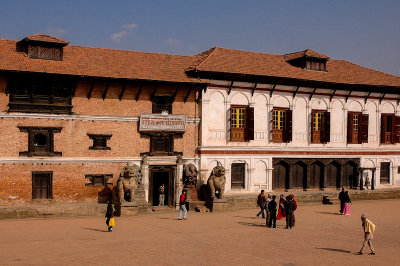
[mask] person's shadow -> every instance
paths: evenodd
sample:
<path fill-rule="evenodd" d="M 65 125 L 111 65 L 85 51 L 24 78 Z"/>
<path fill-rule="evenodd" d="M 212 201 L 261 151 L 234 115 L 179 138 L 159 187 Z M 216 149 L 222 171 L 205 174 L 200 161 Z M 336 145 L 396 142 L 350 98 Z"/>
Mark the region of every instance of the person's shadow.
<path fill-rule="evenodd" d="M 351 251 L 346 250 L 342 249 L 330 248 L 315 248 L 317 249 L 326 250 L 336 252 L 347 253 L 351 253 Z"/>
<path fill-rule="evenodd" d="M 108 230 L 104 230 L 92 228 L 88 228 L 82 227 L 82 229 L 90 230 L 100 232 L 108 232 Z"/>

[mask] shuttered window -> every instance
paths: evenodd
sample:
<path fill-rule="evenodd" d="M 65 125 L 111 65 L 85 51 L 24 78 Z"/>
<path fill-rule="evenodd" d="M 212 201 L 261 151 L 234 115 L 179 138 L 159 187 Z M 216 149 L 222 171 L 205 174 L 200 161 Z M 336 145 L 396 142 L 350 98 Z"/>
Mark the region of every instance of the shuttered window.
<path fill-rule="evenodd" d="M 246 106 L 232 106 L 230 112 L 230 136 L 231 136 L 230 140 L 234 142 L 243 142 L 251 140 L 254 140 L 254 108 Z"/>
<path fill-rule="evenodd" d="M 366 143 L 368 142 L 368 122 L 369 118 L 368 114 L 362 114 L 358 112 L 350 112 L 348 113 L 347 134 L 347 143 L 351 143 L 355 144 Z"/>
<path fill-rule="evenodd" d="M 32 199 L 52 199 L 52 186 L 53 172 L 32 172 Z"/>
<path fill-rule="evenodd" d="M 382 114 L 381 117 L 381 143 L 384 144 L 389 144 L 400 143 L 400 116 L 396 116 L 393 114 Z"/>
<path fill-rule="evenodd" d="M 326 143 L 330 142 L 330 112 L 328 112 L 324 110 L 312 110 L 312 114 L 311 131 L 312 132 L 311 137 L 311 142 L 314 143 Z"/>
<path fill-rule="evenodd" d="M 284 142 L 290 142 L 292 139 L 292 110 L 279 108 L 274 108 L 272 111 L 272 119 L 273 119 L 272 123 L 273 127 L 272 132 L 272 141 L 275 142 L 279 143 Z"/>

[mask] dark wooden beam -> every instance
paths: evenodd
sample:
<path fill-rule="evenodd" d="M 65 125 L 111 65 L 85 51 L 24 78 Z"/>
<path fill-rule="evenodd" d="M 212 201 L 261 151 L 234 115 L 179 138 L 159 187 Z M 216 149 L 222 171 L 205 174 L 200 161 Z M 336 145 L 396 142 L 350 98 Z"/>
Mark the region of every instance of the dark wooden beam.
<path fill-rule="evenodd" d="M 95 80 L 94 82 L 93 80 L 91 86 L 87 95 L 87 98 L 90 99 L 91 97 L 92 92 L 95 84 Z"/>
<path fill-rule="evenodd" d="M 337 90 L 335 88 L 331 96 L 330 95 L 330 100 L 331 102 L 333 98 L 336 93 Z"/>
<path fill-rule="evenodd" d="M 315 87 L 313 90 L 313 91 L 310 96 L 309 99 L 310 100 L 311 100 L 313 96 L 316 91 L 317 88 Z"/>
<path fill-rule="evenodd" d="M 274 84 L 270 93 L 270 96 L 271 98 L 276 87 L 276 84 Z"/>
<path fill-rule="evenodd" d="M 366 97 L 365 99 L 365 103 L 366 103 L 371 93 L 371 90 Z"/>
<path fill-rule="evenodd" d="M 121 101 L 123 97 L 125 91 L 126 85 L 126 83 L 123 83 L 119 97 L 120 102 Z"/>
<path fill-rule="evenodd" d="M 177 86 L 175 91 L 171 99 L 173 104 L 173 102 L 174 102 L 179 89 L 179 86 Z"/>
<path fill-rule="evenodd" d="M 153 101 L 153 97 L 154 98 L 157 91 L 158 87 L 159 86 L 155 85 L 152 93 L 150 98 L 151 100 L 152 101 Z"/>
<path fill-rule="evenodd" d="M 345 101 L 346 101 L 347 103 L 348 99 L 353 91 L 351 89 L 350 91 L 346 97 Z"/>
<path fill-rule="evenodd" d="M 253 96 L 257 86 L 257 84 L 256 82 L 252 90 L 252 94 L 251 95 Z"/>
<path fill-rule="evenodd" d="M 381 105 L 381 103 L 384 98 L 386 94 L 386 93 L 387 92 L 383 93 L 382 97 L 381 97 L 379 102 Z"/>
<path fill-rule="evenodd" d="M 104 101 L 106 97 L 109 87 L 110 83 L 108 82 L 107 81 L 106 86 L 105 88 L 102 96 L 103 100 Z"/>
<path fill-rule="evenodd" d="M 230 88 L 229 86 L 228 92 L 228 96 L 231 92 L 234 81 L 231 81 Z"/>
<path fill-rule="evenodd" d="M 296 95 L 300 87 L 301 86 L 297 86 L 297 87 L 293 95 L 293 97 L 294 99 Z"/>
<path fill-rule="evenodd" d="M 204 88 L 202 86 L 199 90 L 198 97 L 197 95 L 196 103 L 198 104 L 200 100 L 202 97 L 202 93 Z"/>
<path fill-rule="evenodd" d="M 184 103 L 186 103 L 188 99 L 188 97 L 189 97 L 191 92 L 193 88 L 194 87 L 190 87 L 189 90 L 186 95 L 184 99 Z"/>
<path fill-rule="evenodd" d="M 79 82 L 79 80 L 78 80 L 74 82 L 73 85 L 72 92 L 71 93 L 72 97 L 74 97 L 76 92 L 77 87 Z"/>
<path fill-rule="evenodd" d="M 135 100 L 138 101 L 140 95 L 142 90 L 143 85 L 141 84 L 139 84 L 139 89 L 137 94 L 136 95 Z"/>

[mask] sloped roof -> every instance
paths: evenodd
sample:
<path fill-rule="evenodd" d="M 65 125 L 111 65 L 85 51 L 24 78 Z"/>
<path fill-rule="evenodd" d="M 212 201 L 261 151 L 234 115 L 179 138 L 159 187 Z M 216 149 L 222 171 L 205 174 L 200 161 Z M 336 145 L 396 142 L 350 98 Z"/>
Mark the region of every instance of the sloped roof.
<path fill-rule="evenodd" d="M 284 78 L 333 83 L 378 86 L 389 86 L 400 87 L 400 77 L 363 67 L 344 60 L 330 60 L 326 62 L 326 71 L 306 70 L 292 65 L 287 62 L 284 55 L 259 53 L 215 47 L 193 70 L 200 71 L 230 74 L 249 75 L 254 75 L 268 77 Z"/>
<path fill-rule="evenodd" d="M 0 40 L 0 70 L 32 72 L 97 77 L 117 78 L 126 79 L 136 79 L 158 81 L 193 83 L 199 83 L 200 80 L 189 77 L 184 71 L 189 65 L 193 65 L 199 58 L 195 56 L 187 56 L 163 54 L 139 52 L 133 51 L 98 48 L 75 46 L 69 45 L 63 48 L 63 61 L 52 60 L 36 59 L 29 58 L 24 52 L 17 52 L 16 47 L 17 40 Z"/>
<path fill-rule="evenodd" d="M 23 41 L 35 41 L 51 43 L 55 43 L 60 44 L 67 45 L 70 43 L 66 41 L 56 37 L 44 34 L 33 34 L 35 35 L 30 35 L 23 39 Z"/>
<path fill-rule="evenodd" d="M 325 60 L 329 60 L 330 58 L 327 56 L 316 52 L 310 49 L 306 49 L 306 50 L 298 52 L 293 53 L 285 54 L 285 58 L 287 62 L 288 61 L 299 58 L 311 58 L 317 58 Z"/>

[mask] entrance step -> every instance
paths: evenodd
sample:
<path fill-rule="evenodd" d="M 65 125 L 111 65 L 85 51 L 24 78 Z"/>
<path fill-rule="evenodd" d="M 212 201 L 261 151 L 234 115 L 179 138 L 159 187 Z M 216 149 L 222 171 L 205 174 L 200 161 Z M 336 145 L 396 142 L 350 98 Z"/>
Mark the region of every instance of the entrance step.
<path fill-rule="evenodd" d="M 175 209 L 169 206 L 153 206 L 152 209 L 153 212 L 156 213 L 170 212 L 175 211 Z"/>

